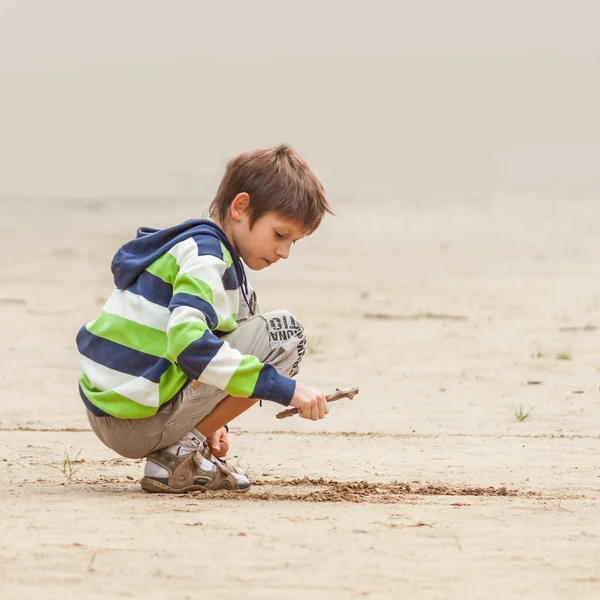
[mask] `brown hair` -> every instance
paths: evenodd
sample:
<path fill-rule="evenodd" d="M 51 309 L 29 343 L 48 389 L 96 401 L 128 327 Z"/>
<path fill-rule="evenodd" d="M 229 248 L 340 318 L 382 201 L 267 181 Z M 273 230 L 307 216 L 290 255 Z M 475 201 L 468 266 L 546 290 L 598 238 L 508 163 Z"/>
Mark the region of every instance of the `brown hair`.
<path fill-rule="evenodd" d="M 250 227 L 265 213 L 273 211 L 304 226 L 307 234 L 314 232 L 318 227 L 325 213 L 333 213 L 325 198 L 323 186 L 304 159 L 288 145 L 280 145 L 273 148 L 245 152 L 233 158 L 228 164 L 215 198 L 210 206 L 209 214 L 223 223 L 226 221 L 232 201 L 240 193 L 245 192 L 249 195 Z"/>

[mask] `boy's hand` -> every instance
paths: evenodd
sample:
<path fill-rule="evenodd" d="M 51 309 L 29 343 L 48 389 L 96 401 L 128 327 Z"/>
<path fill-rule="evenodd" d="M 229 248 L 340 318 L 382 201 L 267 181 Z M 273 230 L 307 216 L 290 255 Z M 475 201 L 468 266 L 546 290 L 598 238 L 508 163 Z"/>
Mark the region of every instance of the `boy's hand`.
<path fill-rule="evenodd" d="M 290 406 L 297 408 L 299 416 L 303 418 L 310 419 L 314 421 L 321 419 L 329 412 L 329 407 L 324 394 L 318 390 L 304 385 L 297 382 L 294 395 L 290 403 Z"/>
<path fill-rule="evenodd" d="M 210 436 L 208 437 L 207 441 L 212 453 L 218 458 L 222 458 L 226 457 L 229 449 L 228 434 L 226 428 L 222 427 Z"/>

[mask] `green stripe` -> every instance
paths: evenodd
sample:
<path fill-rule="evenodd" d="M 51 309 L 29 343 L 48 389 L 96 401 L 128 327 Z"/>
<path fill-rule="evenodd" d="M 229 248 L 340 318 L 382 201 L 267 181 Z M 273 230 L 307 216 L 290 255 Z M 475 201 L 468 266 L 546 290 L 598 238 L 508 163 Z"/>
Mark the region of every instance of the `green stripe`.
<path fill-rule="evenodd" d="M 177 365 L 173 364 L 165 372 L 161 377 L 159 387 L 159 401 L 161 405 L 163 404 L 175 396 L 183 387 L 187 383 L 188 378 Z"/>
<path fill-rule="evenodd" d="M 167 349 L 167 336 L 165 332 L 134 322 L 119 316 L 102 311 L 97 319 L 86 326 L 89 332 L 95 335 L 143 353 L 165 358 Z"/>
<path fill-rule="evenodd" d="M 238 327 L 236 320 L 236 312 L 224 319 L 221 315 L 217 315 L 218 319 L 218 324 L 216 329 L 222 332 L 228 333 L 234 330 Z"/>
<path fill-rule="evenodd" d="M 224 390 L 233 396 L 242 397 L 250 397 L 254 391 L 258 378 L 263 366 L 261 362 L 255 356 L 245 355 L 226 387 Z"/>
<path fill-rule="evenodd" d="M 92 387 L 87 377 L 83 374 L 79 382 L 83 391 L 88 400 L 95 406 L 106 413 L 115 417 L 126 419 L 144 418 L 152 416 L 157 413 L 158 408 L 142 405 L 111 390 L 105 391 L 100 391 Z"/>
<path fill-rule="evenodd" d="M 180 353 L 184 351 L 190 344 L 202 337 L 202 336 L 208 328 L 207 324 L 199 321 L 187 322 L 180 323 L 172 327 L 168 334 L 168 357 L 171 361 L 175 362 Z"/>
<path fill-rule="evenodd" d="M 167 283 L 173 285 L 174 282 L 179 272 L 179 267 L 175 258 L 172 254 L 166 253 L 156 260 L 149 266 L 145 269 L 149 272 L 158 277 Z"/>
<path fill-rule="evenodd" d="M 181 293 L 186 293 L 203 299 L 213 306 L 213 291 L 209 284 L 197 279 L 186 273 L 182 273 L 177 278 L 174 286 L 173 295 Z"/>
<path fill-rule="evenodd" d="M 180 273 L 174 286 L 173 294 L 186 293 L 200 298 L 204 300 L 214 307 L 214 293 L 212 288 L 209 284 L 186 273 Z M 223 332 L 230 332 L 236 329 L 237 325 L 236 321 L 237 313 L 230 314 L 226 318 L 217 313 L 218 320 L 216 329 Z M 224 287 L 220 289 L 225 293 Z"/>
<path fill-rule="evenodd" d="M 226 268 L 228 268 L 233 264 L 233 260 L 230 253 L 224 244 L 221 241 L 221 248 L 223 255 L 223 259 L 226 265 Z"/>

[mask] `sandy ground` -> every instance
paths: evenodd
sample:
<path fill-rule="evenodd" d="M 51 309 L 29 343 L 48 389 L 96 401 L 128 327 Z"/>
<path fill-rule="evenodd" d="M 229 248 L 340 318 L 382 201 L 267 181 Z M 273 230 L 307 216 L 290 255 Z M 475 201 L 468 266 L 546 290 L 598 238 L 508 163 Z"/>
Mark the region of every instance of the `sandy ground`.
<path fill-rule="evenodd" d="M 517 198 L 424 203 L 412 201 L 335 204 L 339 215 L 294 249 L 292 260 L 252 277 L 264 309 L 289 307 L 304 324 L 311 340 L 301 379 L 325 390 L 359 384 L 362 393 L 352 402 L 337 402 L 326 422 L 276 421 L 274 405 L 252 410 L 232 426 L 233 453 L 259 483 L 245 497 L 151 496 L 138 490 L 142 462 L 120 459 L 91 434 L 76 389 L 78 370 L 73 341 L 78 327 L 95 316 L 111 289 L 110 257 L 139 225 L 166 226 L 200 213 L 191 198 L 155 200 L 115 199 L 81 202 L 1 201 L 0 206 L 0 351 L 1 369 L 0 458 L 0 582 L 2 599 L 141 597 L 181 598 L 354 598 L 600 598 L 600 417 L 597 409 L 600 392 L 600 207 L 592 201 L 537 201 Z M 61 472 L 64 453 L 79 457 L 71 478 Z M 519 405 L 531 415 L 518 423 L 514 411 Z"/>

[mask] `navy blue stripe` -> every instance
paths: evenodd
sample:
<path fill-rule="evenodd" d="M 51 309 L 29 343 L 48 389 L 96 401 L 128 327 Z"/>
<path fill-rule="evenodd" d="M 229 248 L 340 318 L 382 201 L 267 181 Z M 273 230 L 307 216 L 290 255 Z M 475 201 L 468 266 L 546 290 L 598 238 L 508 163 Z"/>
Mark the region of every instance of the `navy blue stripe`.
<path fill-rule="evenodd" d="M 187 346 L 177 357 L 177 363 L 180 369 L 189 377 L 193 379 L 198 379 L 206 367 L 217 353 L 224 343 L 207 329 L 202 336 Z"/>
<path fill-rule="evenodd" d="M 142 271 L 135 281 L 126 288 L 128 291 L 142 296 L 148 300 L 164 307 L 168 307 L 173 293 L 172 285 L 164 281 L 148 271 Z"/>
<path fill-rule="evenodd" d="M 271 364 L 265 364 L 258 377 L 252 397 L 273 401 L 286 406 L 290 404 L 294 394 L 296 386 L 296 381 L 282 375 Z"/>
<path fill-rule="evenodd" d="M 221 244 L 221 240 L 217 237 L 215 235 L 214 231 L 210 231 L 194 235 L 193 238 L 197 245 L 198 249 L 198 256 L 204 256 L 209 255 L 214 256 L 222 260 L 224 259 Z M 209 232 L 209 236 L 205 234 Z"/>
<path fill-rule="evenodd" d="M 208 327 L 212 330 L 216 328 L 218 323 L 218 317 L 213 307 L 206 300 L 190 294 L 184 293 L 177 293 L 172 299 L 169 305 L 169 309 L 172 313 L 175 308 L 183 306 L 187 307 L 191 307 L 202 312 L 206 318 Z"/>
<path fill-rule="evenodd" d="M 239 284 L 237 274 L 235 268 L 235 264 L 233 264 L 228 268 L 227 268 L 222 278 L 222 282 L 225 290 L 235 290 L 239 288 Z"/>
<path fill-rule="evenodd" d="M 156 383 L 160 383 L 160 379 L 164 372 L 171 366 L 171 362 L 165 358 L 153 356 L 127 347 L 92 334 L 84 326 L 79 330 L 76 341 L 79 352 L 91 360 L 105 366 L 124 373 L 145 378 Z"/>

